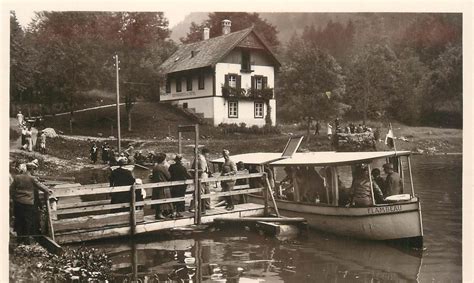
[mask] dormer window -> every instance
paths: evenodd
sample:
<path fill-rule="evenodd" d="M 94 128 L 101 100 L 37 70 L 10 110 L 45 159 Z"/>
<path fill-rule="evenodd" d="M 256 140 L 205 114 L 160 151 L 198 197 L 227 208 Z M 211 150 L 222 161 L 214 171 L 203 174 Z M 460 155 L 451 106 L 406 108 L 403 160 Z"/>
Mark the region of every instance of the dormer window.
<path fill-rule="evenodd" d="M 241 52 L 241 72 L 251 72 L 251 66 L 250 51 L 248 50 L 243 49 Z"/>

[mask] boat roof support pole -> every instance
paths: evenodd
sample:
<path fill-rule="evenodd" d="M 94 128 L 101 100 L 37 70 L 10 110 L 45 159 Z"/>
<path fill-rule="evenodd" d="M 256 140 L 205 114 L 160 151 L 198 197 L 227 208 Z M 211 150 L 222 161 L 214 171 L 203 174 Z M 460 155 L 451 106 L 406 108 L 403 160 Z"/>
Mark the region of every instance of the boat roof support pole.
<path fill-rule="evenodd" d="M 413 180 L 412 174 L 411 163 L 411 159 L 408 155 L 407 159 L 408 161 L 408 167 L 410 180 L 412 196 L 413 197 L 415 196 Z"/>
<path fill-rule="evenodd" d="M 338 177 L 337 168 L 335 167 L 329 167 L 331 168 L 332 180 L 331 180 L 333 185 L 334 195 L 334 205 L 337 206 L 338 206 L 339 202 L 339 192 L 338 181 Z"/>
<path fill-rule="evenodd" d="M 371 167 L 369 163 L 368 165 L 368 172 L 370 183 L 370 187 L 371 191 L 372 201 L 373 205 L 376 205 L 374 193 L 373 186 L 373 182 L 371 174 Z"/>

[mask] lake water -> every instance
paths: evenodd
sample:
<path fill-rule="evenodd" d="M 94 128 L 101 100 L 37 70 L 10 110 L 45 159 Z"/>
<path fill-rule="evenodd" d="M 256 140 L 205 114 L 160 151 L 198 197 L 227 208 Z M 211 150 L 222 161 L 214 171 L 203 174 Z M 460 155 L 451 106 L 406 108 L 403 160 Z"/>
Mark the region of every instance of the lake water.
<path fill-rule="evenodd" d="M 156 282 L 166 280 L 190 282 L 209 281 L 232 282 L 383 282 L 388 281 L 395 282 L 430 281 L 443 282 L 462 281 L 462 156 L 414 156 L 412 163 L 416 192 L 421 198 L 426 251 L 421 252 L 377 242 L 361 241 L 327 235 L 311 230 L 307 235 L 285 240 L 281 240 L 243 229 L 197 232 L 184 231 L 172 233 L 147 235 L 137 239 L 131 244 L 122 239 L 97 242 L 89 245 L 107 250 L 113 262 L 116 280 L 120 282 L 130 280 L 134 271 L 143 282 Z"/>

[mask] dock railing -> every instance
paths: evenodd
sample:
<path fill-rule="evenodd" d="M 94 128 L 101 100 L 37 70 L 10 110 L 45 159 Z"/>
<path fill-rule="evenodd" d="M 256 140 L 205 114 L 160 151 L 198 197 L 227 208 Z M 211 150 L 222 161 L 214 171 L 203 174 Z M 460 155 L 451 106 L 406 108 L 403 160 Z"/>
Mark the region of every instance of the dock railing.
<path fill-rule="evenodd" d="M 51 223 L 50 228 L 51 237 L 59 238 L 59 242 L 74 242 L 112 236 L 119 236 L 132 235 L 145 232 L 194 224 L 201 224 L 201 213 L 194 214 L 193 218 L 187 217 L 186 221 L 178 221 L 184 219 L 170 219 L 162 220 L 154 219 L 154 211 L 150 206 L 158 204 L 166 204 L 192 200 L 194 195 L 198 196 L 195 207 L 200 210 L 201 202 L 205 199 L 247 194 L 262 193 L 267 196 L 263 210 L 268 213 L 268 189 L 268 181 L 265 173 L 254 173 L 250 174 L 239 174 L 228 176 L 211 177 L 206 179 L 199 179 L 197 187 L 193 179 L 178 181 L 138 184 L 130 186 L 122 186 L 110 187 L 108 183 L 87 185 L 73 184 L 63 184 L 53 187 L 54 196 L 57 200 L 56 210 L 47 212 Z M 198 188 L 199 194 L 188 194 L 182 197 L 178 197 L 162 199 L 152 199 L 152 191 L 156 189 L 165 188 L 172 190 L 184 185 L 193 191 Z M 246 179 L 246 184 L 234 186 L 232 191 L 201 194 L 199 188 L 204 182 L 210 186 L 223 181 L 239 180 Z M 122 203 L 110 203 L 112 194 L 130 192 L 130 201 Z M 251 188 L 249 179 L 262 178 L 261 187 Z M 146 190 L 146 197 L 140 201 L 136 199 L 135 192 L 139 190 Z M 165 225 L 157 225 L 156 222 L 169 222 Z M 154 222 L 154 225 L 147 225 Z"/>

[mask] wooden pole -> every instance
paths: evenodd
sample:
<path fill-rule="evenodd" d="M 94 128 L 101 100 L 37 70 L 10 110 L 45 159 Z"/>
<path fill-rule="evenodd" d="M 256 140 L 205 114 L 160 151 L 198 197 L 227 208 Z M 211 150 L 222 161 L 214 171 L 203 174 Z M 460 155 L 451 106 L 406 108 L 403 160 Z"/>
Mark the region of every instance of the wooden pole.
<path fill-rule="evenodd" d="M 116 104 L 117 110 L 117 127 L 118 145 L 118 151 L 121 152 L 121 136 L 120 117 L 120 100 L 119 81 L 119 63 L 118 54 L 117 54 L 113 57 L 115 57 L 116 75 L 116 100 L 117 106 Z"/>
<path fill-rule="evenodd" d="M 182 154 L 182 133 L 180 130 L 178 133 L 178 154 Z"/>
<path fill-rule="evenodd" d="M 194 183 L 195 189 L 194 193 L 195 207 L 195 224 L 197 225 L 201 224 L 201 196 L 198 167 L 199 160 L 198 159 L 198 155 L 199 133 L 199 125 L 195 123 L 195 139 L 194 156 L 195 160 L 194 173 Z"/>
<path fill-rule="evenodd" d="M 131 236 L 134 236 L 136 232 L 136 216 L 135 212 L 136 208 L 136 202 L 135 185 L 132 185 L 130 189 L 131 194 L 130 211 L 130 226 Z"/>
<path fill-rule="evenodd" d="M 270 183 L 268 179 L 268 176 L 265 172 L 265 179 L 267 187 L 268 193 L 266 194 L 270 194 L 274 208 L 275 212 L 276 213 L 279 218 L 280 216 L 276 202 L 275 198 L 274 197 L 273 191 L 271 187 Z"/>

